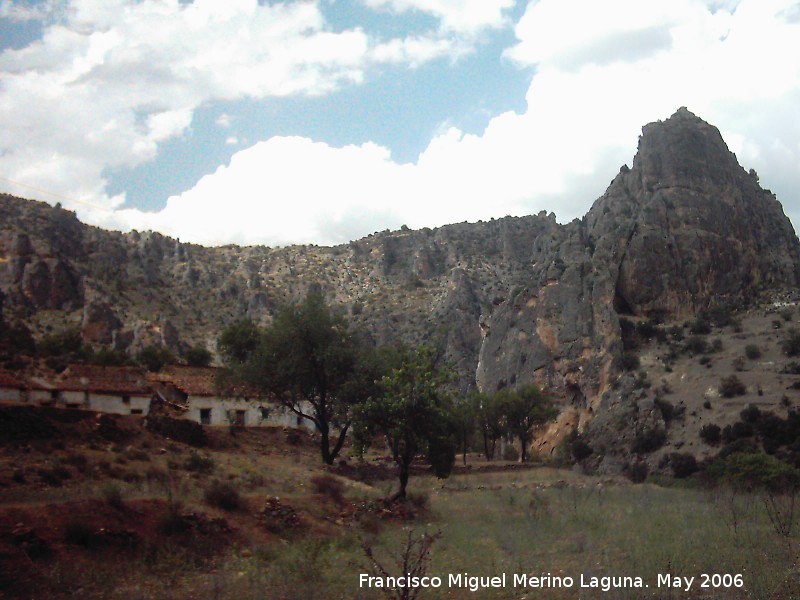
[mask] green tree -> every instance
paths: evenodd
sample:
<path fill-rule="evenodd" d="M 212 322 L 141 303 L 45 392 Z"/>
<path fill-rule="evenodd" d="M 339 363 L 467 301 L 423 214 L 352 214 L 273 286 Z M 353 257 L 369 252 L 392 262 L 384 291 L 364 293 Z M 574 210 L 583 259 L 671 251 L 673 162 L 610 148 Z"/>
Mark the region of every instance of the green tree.
<path fill-rule="evenodd" d="M 478 408 L 469 396 L 467 399 L 454 404 L 453 409 L 453 416 L 457 431 L 458 442 L 462 455 L 462 461 L 465 467 L 467 464 L 467 452 L 475 436 L 478 420 Z"/>
<path fill-rule="evenodd" d="M 545 398 L 537 386 L 532 384 L 527 384 L 513 390 L 505 389 L 498 392 L 501 409 L 506 418 L 507 430 L 509 434 L 518 438 L 521 446 L 520 462 L 525 462 L 527 458 L 527 448 L 532 439 L 532 430 L 535 426 L 543 424 L 554 418 L 557 414 L 557 410 L 552 405 L 549 400 Z"/>
<path fill-rule="evenodd" d="M 330 310 L 320 293 L 313 292 L 308 294 L 302 303 L 282 306 L 270 326 L 260 333 L 256 345 L 252 344 L 253 327 L 240 321 L 231 337 L 220 340 L 220 346 L 230 365 L 234 381 L 242 381 L 252 385 L 287 408 L 293 413 L 314 423 L 320 435 L 321 456 L 324 463 L 331 464 L 340 453 L 350 427 L 352 407 L 377 391 L 376 381 L 380 379 L 382 353 L 369 352 L 367 344 L 351 329 L 343 316 Z"/>
<path fill-rule="evenodd" d="M 176 362 L 175 357 L 171 350 L 163 346 L 150 345 L 143 348 L 137 355 L 137 362 L 146 367 L 149 371 L 154 372 L 160 371 L 163 366 Z"/>
<path fill-rule="evenodd" d="M 231 324 L 224 329 L 218 341 L 218 348 L 226 362 L 226 363 L 239 365 L 245 362 L 254 351 L 259 344 L 260 339 L 263 332 L 249 319 L 242 319 Z"/>
<path fill-rule="evenodd" d="M 506 420 L 501 402 L 503 395 L 481 393 L 476 391 L 470 395 L 470 401 L 476 413 L 477 425 L 483 439 L 484 453 L 487 460 L 493 460 L 497 442 L 502 436 L 507 434 Z"/>
<path fill-rule="evenodd" d="M 455 459 L 457 430 L 450 398 L 443 390 L 444 386 L 452 380 L 452 370 L 441 367 L 436 351 L 429 346 L 422 346 L 415 352 L 407 352 L 398 368 L 393 369 L 381 382 L 383 393 L 382 397 L 371 397 L 357 409 L 355 423 L 355 436 L 358 450 L 363 451 L 377 434 L 383 435 L 399 470 L 399 489 L 393 499 L 405 498 L 411 465 L 417 456 L 424 455 L 438 477 L 444 478 L 449 475 Z"/>
<path fill-rule="evenodd" d="M 206 367 L 210 365 L 213 357 L 210 351 L 204 347 L 192 347 L 185 351 L 184 356 L 187 365 L 194 367 Z"/>

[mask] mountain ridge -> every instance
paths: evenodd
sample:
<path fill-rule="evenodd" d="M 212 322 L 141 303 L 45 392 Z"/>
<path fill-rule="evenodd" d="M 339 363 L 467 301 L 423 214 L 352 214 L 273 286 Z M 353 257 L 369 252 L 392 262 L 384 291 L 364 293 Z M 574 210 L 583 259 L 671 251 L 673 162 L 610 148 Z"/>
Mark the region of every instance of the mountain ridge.
<path fill-rule="evenodd" d="M 457 369 L 461 391 L 477 386 L 489 391 L 532 380 L 544 386 L 582 418 L 590 418 L 601 406 L 620 373 L 616 364 L 622 352 L 620 316 L 686 319 L 715 306 L 744 304 L 766 291 L 794 287 L 800 282 L 800 243 L 775 196 L 759 187 L 755 172 L 745 172 L 714 127 L 682 108 L 668 119 L 644 126 L 632 167 L 624 166 L 582 219 L 560 225 L 552 213 L 448 225 L 434 229 L 385 231 L 339 246 L 240 247 L 236 245 L 208 248 L 149 232 L 114 233 L 81 224 L 70 211 L 8 196 L 0 197 L 0 296 L 5 320 L 26 323 L 37 335 L 69 326 L 79 327 L 87 341 L 132 352 L 149 344 L 162 344 L 179 352 L 198 344 L 215 351 L 215 340 L 224 325 L 244 316 L 265 324 L 280 303 L 299 299 L 310 289 L 319 289 L 377 342 L 438 343 Z"/>

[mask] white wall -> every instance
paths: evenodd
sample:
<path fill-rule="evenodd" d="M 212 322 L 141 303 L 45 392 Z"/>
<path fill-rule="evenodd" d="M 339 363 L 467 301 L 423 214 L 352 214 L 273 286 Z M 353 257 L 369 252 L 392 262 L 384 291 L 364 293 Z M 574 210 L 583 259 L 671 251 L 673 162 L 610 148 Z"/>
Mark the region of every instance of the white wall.
<path fill-rule="evenodd" d="M 23 401 L 23 394 L 21 390 L 13 388 L 0 388 L 0 402 L 13 402 L 15 403 Z"/>
<path fill-rule="evenodd" d="M 123 399 L 123 395 L 119 394 L 112 394 L 90 393 L 88 409 L 95 411 L 116 414 L 132 414 L 132 410 L 142 410 L 141 415 L 146 416 L 149 411 L 151 395 L 130 395 L 127 404 Z"/>
<path fill-rule="evenodd" d="M 245 411 L 245 426 L 264 426 L 297 427 L 297 416 L 283 407 L 262 401 L 252 400 L 240 400 L 206 396 L 200 397 L 195 396 L 188 399 L 188 410 L 184 418 L 201 423 L 201 410 L 211 410 L 211 426 L 227 426 L 231 425 L 228 415 L 230 411 Z M 305 420 L 302 425 L 311 430 L 315 428 L 313 422 Z M 264 419 L 262 413 L 262 407 L 268 409 L 268 418 Z"/>

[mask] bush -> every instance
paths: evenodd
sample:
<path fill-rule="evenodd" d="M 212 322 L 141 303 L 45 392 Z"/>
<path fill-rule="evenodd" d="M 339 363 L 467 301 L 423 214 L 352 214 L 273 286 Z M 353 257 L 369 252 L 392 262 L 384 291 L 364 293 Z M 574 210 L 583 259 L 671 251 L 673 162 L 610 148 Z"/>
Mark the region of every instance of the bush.
<path fill-rule="evenodd" d="M 640 359 L 635 353 L 631 352 L 624 352 L 621 356 L 619 362 L 620 369 L 627 371 L 633 371 L 637 370 L 640 366 Z"/>
<path fill-rule="evenodd" d="M 721 439 L 721 429 L 719 425 L 713 424 L 707 424 L 702 427 L 700 431 L 700 438 L 708 444 L 711 445 L 715 445 L 719 443 Z"/>
<path fill-rule="evenodd" d="M 513 444 L 507 444 L 504 449 L 503 454 L 503 460 L 508 461 L 514 462 L 518 461 L 520 456 L 519 452 Z"/>
<path fill-rule="evenodd" d="M 571 453 L 574 459 L 579 462 L 589 457 L 593 452 L 593 450 L 589 444 L 580 437 L 577 437 L 571 442 L 570 447 Z"/>
<path fill-rule="evenodd" d="M 344 495 L 345 487 L 342 481 L 331 475 L 327 474 L 314 476 L 310 481 L 316 493 L 330 498 L 339 504 L 343 504 L 345 500 Z"/>
<path fill-rule="evenodd" d="M 662 398 L 656 398 L 654 401 L 655 406 L 660 410 L 663 419 L 666 424 L 668 424 L 676 417 L 676 413 L 674 405 L 670 402 Z"/>
<path fill-rule="evenodd" d="M 760 419 L 762 415 L 761 411 L 758 407 L 753 404 L 751 404 L 740 412 L 741 420 L 747 423 L 754 424 Z"/>
<path fill-rule="evenodd" d="M 689 352 L 693 354 L 704 354 L 708 352 L 709 348 L 708 344 L 705 338 L 696 335 L 690 337 L 685 341 L 684 346 L 684 350 Z"/>
<path fill-rule="evenodd" d="M 722 432 L 722 435 L 725 442 L 728 443 L 745 438 L 753 437 L 755 430 L 752 424 L 740 421 L 725 427 Z"/>
<path fill-rule="evenodd" d="M 731 398 L 737 396 L 746 394 L 746 387 L 742 381 L 735 375 L 731 375 L 728 377 L 722 378 L 718 390 L 721 395 L 726 398 Z"/>
<path fill-rule="evenodd" d="M 789 308 L 784 308 L 780 313 L 781 318 L 786 322 L 790 322 L 792 319 L 793 311 Z"/>
<path fill-rule="evenodd" d="M 214 481 L 204 494 L 206 502 L 210 505 L 223 510 L 230 512 L 238 510 L 242 507 L 242 499 L 237 489 L 227 482 Z"/>
<path fill-rule="evenodd" d="M 748 344 L 745 348 L 745 355 L 748 359 L 753 360 L 759 359 L 763 355 L 760 349 L 757 345 L 753 344 Z"/>
<path fill-rule="evenodd" d="M 214 470 L 215 464 L 213 459 L 208 456 L 204 456 L 197 452 L 193 451 L 186 460 L 183 467 L 188 471 L 207 474 Z"/>
<path fill-rule="evenodd" d="M 124 501 L 121 487 L 117 484 L 113 482 L 108 482 L 101 490 L 101 494 L 106 503 L 118 510 L 124 508 Z"/>
<path fill-rule="evenodd" d="M 64 540 L 66 543 L 85 547 L 86 548 L 90 547 L 94 538 L 94 531 L 91 526 L 84 522 L 78 521 L 74 521 L 66 524 L 64 531 Z"/>
<path fill-rule="evenodd" d="M 634 483 L 642 483 L 646 480 L 649 473 L 649 469 L 646 462 L 642 461 L 639 461 L 628 466 L 626 474 L 630 481 Z"/>
<path fill-rule="evenodd" d="M 631 447 L 631 451 L 636 454 L 644 454 L 652 452 L 662 447 L 666 441 L 667 435 L 665 430 L 657 428 L 654 428 L 643 431 L 636 435 Z"/>
<path fill-rule="evenodd" d="M 788 334 L 781 343 L 782 351 L 788 356 L 792 357 L 800 354 L 800 331 L 794 328 L 789 330 Z"/>
<path fill-rule="evenodd" d="M 709 468 L 709 474 L 718 481 L 726 481 L 746 490 L 764 489 L 769 491 L 778 493 L 796 491 L 800 485 L 800 472 L 794 467 L 773 457 L 760 452 L 736 453 L 714 461 Z"/>
<path fill-rule="evenodd" d="M 696 335 L 703 335 L 711 333 L 711 325 L 709 321 L 702 317 L 698 317 L 690 323 L 689 329 L 691 334 Z"/>
<path fill-rule="evenodd" d="M 674 477 L 679 479 L 688 477 L 700 469 L 695 458 L 692 454 L 686 453 L 671 453 L 669 459 L 670 465 Z"/>
<path fill-rule="evenodd" d="M 192 347 L 185 351 L 184 356 L 187 365 L 195 367 L 207 367 L 212 362 L 213 356 L 210 351 L 203 347 Z"/>

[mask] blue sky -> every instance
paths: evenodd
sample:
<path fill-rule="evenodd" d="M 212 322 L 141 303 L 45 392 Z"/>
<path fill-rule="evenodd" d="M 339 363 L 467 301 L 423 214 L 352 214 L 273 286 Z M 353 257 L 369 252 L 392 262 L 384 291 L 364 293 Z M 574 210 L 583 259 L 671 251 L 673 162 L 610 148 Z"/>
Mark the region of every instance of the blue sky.
<path fill-rule="evenodd" d="M 796 225 L 800 220 L 800 125 L 794 113 L 800 104 L 800 2 L 785 0 L 606 0 L 311 0 L 279 2 L 196 0 L 0 0 L 0 190 L 67 206 L 89 223 L 116 229 L 153 229 L 185 240 L 209 244 L 341 243 L 385 228 L 437 226 L 445 223 L 553 211 L 562 222 L 583 215 L 623 163 L 631 163 L 642 124 L 666 118 L 682 105 L 718 127 L 743 166 L 758 170 L 762 184 L 774 190 Z"/>

